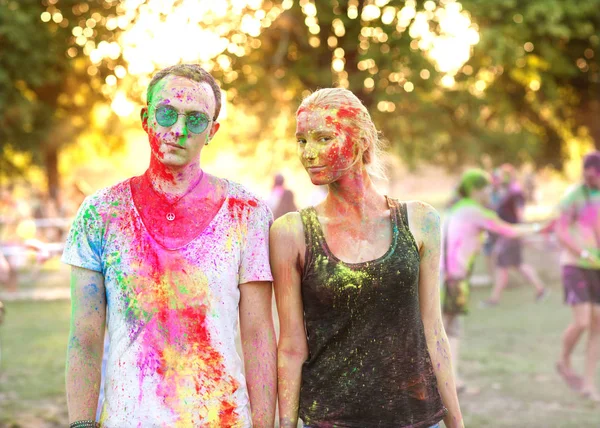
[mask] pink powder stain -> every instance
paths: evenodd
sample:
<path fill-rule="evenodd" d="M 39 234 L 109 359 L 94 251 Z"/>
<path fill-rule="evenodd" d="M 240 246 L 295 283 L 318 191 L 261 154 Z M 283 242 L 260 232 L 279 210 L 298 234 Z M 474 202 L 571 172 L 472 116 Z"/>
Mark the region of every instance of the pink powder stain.
<path fill-rule="evenodd" d="M 247 201 L 231 197 L 227 200 L 228 206 L 228 210 L 231 214 L 232 218 L 241 219 L 244 213 L 248 211 L 247 206 L 257 207 L 258 205 L 256 201 L 252 200 L 247 200 Z"/>
<path fill-rule="evenodd" d="M 210 311 L 208 304 L 210 295 L 206 278 L 181 254 L 166 253 L 149 237 L 141 230 L 123 229 L 119 232 L 133 237 L 146 235 L 146 239 L 135 244 L 130 259 L 135 262 L 133 278 L 123 279 L 120 285 L 128 299 L 126 305 L 130 310 L 131 338 L 139 334 L 137 339 L 141 346 L 138 358 L 140 394 L 137 399 L 143 400 L 143 386 L 147 378 L 154 379 L 157 396 L 164 397 L 165 404 L 180 416 L 180 421 L 183 425 L 191 423 L 197 415 L 191 414 L 186 402 L 193 390 L 203 403 L 215 397 L 231 397 L 239 387 L 236 380 L 227 376 L 222 355 L 213 347 L 207 323 L 207 315 Z M 236 407 L 233 401 L 225 399 L 220 402 L 218 427 L 235 425 L 239 415 L 235 411 Z M 130 211 L 126 210 L 120 213 L 124 225 L 139 225 Z M 188 291 L 183 293 L 179 286 L 184 286 Z"/>
<path fill-rule="evenodd" d="M 166 264 L 164 258 L 148 257 L 145 264 L 148 268 L 147 278 L 150 282 L 138 287 L 138 301 L 143 311 L 151 317 L 145 324 L 141 337 L 142 349 L 140 353 L 141 384 L 147 375 L 158 376 L 157 395 L 163 396 L 168 406 L 177 410 L 182 414 L 187 413 L 183 403 L 192 389 L 208 402 L 214 394 L 230 396 L 238 389 L 237 382 L 227 377 L 221 354 L 213 348 L 206 320 L 209 309 L 205 302 L 209 300 L 206 282 L 198 278 L 190 278 L 184 271 L 188 261 L 179 257 L 170 258 Z M 178 289 L 179 284 L 185 284 L 194 290 L 189 294 L 181 293 Z M 234 404 L 225 399 L 221 405 L 227 407 L 235 408 Z M 193 266 L 189 266 L 188 271 L 193 272 Z M 223 417 L 230 418 L 230 413 Z M 162 267 L 159 260 L 163 261 Z"/>

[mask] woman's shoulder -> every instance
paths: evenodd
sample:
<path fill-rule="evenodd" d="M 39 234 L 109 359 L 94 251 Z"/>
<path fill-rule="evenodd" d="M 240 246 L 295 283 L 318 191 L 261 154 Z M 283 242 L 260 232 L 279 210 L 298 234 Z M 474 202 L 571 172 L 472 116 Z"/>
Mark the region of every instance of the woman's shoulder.
<path fill-rule="evenodd" d="M 440 214 L 433 206 L 425 202 L 418 200 L 410 200 L 406 201 L 399 201 L 400 206 L 405 203 L 410 227 L 413 228 L 434 227 L 440 223 Z"/>
<path fill-rule="evenodd" d="M 287 245 L 291 245 L 304 244 L 304 228 L 301 213 L 297 211 L 287 213 L 275 220 L 271 228 L 270 234 L 273 241 L 284 243 Z"/>

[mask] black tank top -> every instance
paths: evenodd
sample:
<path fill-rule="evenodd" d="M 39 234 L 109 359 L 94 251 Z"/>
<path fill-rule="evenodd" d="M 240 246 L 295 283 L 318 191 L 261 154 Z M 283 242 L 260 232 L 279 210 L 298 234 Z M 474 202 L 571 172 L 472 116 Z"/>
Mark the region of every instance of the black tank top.
<path fill-rule="evenodd" d="M 336 258 L 328 247 L 314 207 L 300 211 L 305 233 L 306 251 L 301 285 L 309 352 L 308 360 L 303 364 L 299 414 L 307 427 L 428 427 L 442 420 L 447 412 L 442 403 L 426 342 L 419 306 L 418 287 L 420 258 L 416 244 L 408 226 L 406 205 L 387 198 L 390 208 L 393 232 L 391 246 L 385 254 L 376 260 L 360 263 L 345 263 Z"/>

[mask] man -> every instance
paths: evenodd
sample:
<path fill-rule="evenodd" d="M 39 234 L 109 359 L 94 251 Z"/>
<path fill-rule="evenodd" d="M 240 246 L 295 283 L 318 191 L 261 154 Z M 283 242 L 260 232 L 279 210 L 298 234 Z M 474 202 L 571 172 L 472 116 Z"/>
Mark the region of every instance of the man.
<path fill-rule="evenodd" d="M 494 306 L 499 303 L 502 291 L 507 287 L 509 276 L 509 270 L 513 269 L 518 271 L 536 289 L 535 300 L 540 302 L 547 294 L 547 290 L 542 283 L 534 268 L 523 261 L 522 254 L 522 244 L 520 239 L 508 237 L 498 237 L 493 252 L 496 256 L 494 273 L 495 281 L 491 296 L 487 301 L 483 302 L 485 306 Z M 524 218 L 525 196 L 516 178 L 516 172 L 513 166 L 509 164 L 504 164 L 499 169 L 498 174 L 500 178 L 500 195 L 496 207 L 496 211 L 500 219 L 511 224 L 522 223 Z"/>
<path fill-rule="evenodd" d="M 562 246 L 561 261 L 565 303 L 571 307 L 573 316 L 572 321 L 563 334 L 561 354 L 557 367 L 558 372 L 569 386 L 594 401 L 600 402 L 600 396 L 594 382 L 597 364 L 600 357 L 600 206 L 600 151 L 595 151 L 585 157 L 583 163 L 583 183 L 570 190 L 560 203 L 560 213 L 555 225 L 556 234 Z M 582 335 L 587 330 L 588 339 L 585 355 L 585 366 L 583 378 L 576 374 L 571 365 L 571 355 Z"/>
<path fill-rule="evenodd" d="M 273 427 L 276 393 L 276 346 L 271 314 L 271 276 L 268 258 L 268 232 L 272 217 L 267 207 L 238 184 L 204 173 L 201 167 L 200 153 L 219 129 L 218 117 L 221 104 L 220 90 L 213 77 L 197 65 L 177 65 L 158 72 L 147 87 L 147 106 L 141 110 L 142 125 L 148 136 L 151 150 L 150 166 L 144 174 L 100 191 L 85 200 L 72 227 L 62 261 L 71 265 L 72 315 L 66 374 L 69 417 L 73 427 L 93 426 L 99 390 L 105 320 L 110 338 L 104 401 L 100 422 L 103 427 L 171 426 L 192 427 Z M 235 345 L 238 311 L 245 365 L 245 373 Z"/>
<path fill-rule="evenodd" d="M 481 248 L 483 235 L 485 231 L 501 236 L 514 238 L 525 235 L 529 230 L 516 227 L 500 219 L 494 211 L 485 208 L 489 202 L 490 188 L 491 179 L 485 171 L 477 169 L 465 171 L 461 178 L 458 190 L 458 198 L 450 208 L 444 221 L 443 232 L 442 256 L 441 260 L 443 279 L 442 301 L 445 329 L 448 336 L 451 350 L 452 360 L 458 391 L 464 390 L 464 385 L 458 376 L 458 358 L 461 332 L 460 316 L 468 312 L 470 288 L 470 277 L 475 258 Z"/>

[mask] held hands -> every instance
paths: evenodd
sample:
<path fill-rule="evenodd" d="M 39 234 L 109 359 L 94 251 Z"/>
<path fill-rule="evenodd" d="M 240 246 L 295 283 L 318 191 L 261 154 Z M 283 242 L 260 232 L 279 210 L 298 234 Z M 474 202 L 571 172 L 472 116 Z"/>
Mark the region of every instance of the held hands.
<path fill-rule="evenodd" d="M 543 231 L 543 226 L 539 223 L 533 223 L 531 224 L 521 224 L 515 227 L 517 234 L 516 238 L 529 238 L 536 234 L 537 234 Z M 527 241 L 527 239 L 524 240 Z"/>
<path fill-rule="evenodd" d="M 597 253 L 593 253 L 585 249 L 580 252 L 579 256 L 582 261 L 588 266 L 591 268 L 596 269 L 600 269 L 600 258 Z"/>

